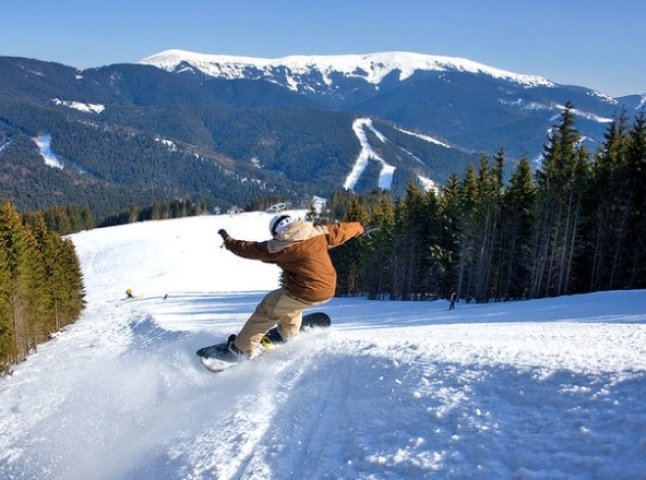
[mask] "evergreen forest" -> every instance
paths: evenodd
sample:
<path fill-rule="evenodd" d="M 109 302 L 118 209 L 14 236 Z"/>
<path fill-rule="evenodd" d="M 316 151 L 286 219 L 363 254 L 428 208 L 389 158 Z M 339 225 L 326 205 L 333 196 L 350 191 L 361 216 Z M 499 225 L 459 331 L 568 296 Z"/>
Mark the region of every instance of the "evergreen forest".
<path fill-rule="evenodd" d="M 452 175 L 440 192 L 423 192 L 410 183 L 405 195 L 394 201 L 389 192 L 379 191 L 358 196 L 344 191 L 335 193 L 319 222 L 324 223 L 341 218 L 380 227 L 369 239 L 347 244 L 332 252 L 339 274 L 338 295 L 366 294 L 373 299 L 414 300 L 448 298 L 454 291 L 462 301 L 483 302 L 538 298 L 601 290 L 646 288 L 646 120 L 643 110 L 630 126 L 623 114 L 608 127 L 603 144 L 592 156 L 582 145 L 581 138 L 575 127 L 572 106 L 568 104 L 544 148 L 542 164 L 535 170 L 524 157 L 505 182 L 503 172 L 505 153 L 502 149 L 492 156 L 483 156 L 478 166 L 469 165 L 462 176 Z"/>
<path fill-rule="evenodd" d="M 80 266 L 73 243 L 47 227 L 43 213 L 25 213 L 22 217 L 10 203 L 0 205 L 0 373 L 9 372 L 12 365 L 25 359 L 28 354 L 34 351 L 53 334 L 76 320 L 84 308 L 84 288 Z M 57 216 L 52 211 L 51 222 Z M 72 228 L 67 218 L 68 228 Z"/>

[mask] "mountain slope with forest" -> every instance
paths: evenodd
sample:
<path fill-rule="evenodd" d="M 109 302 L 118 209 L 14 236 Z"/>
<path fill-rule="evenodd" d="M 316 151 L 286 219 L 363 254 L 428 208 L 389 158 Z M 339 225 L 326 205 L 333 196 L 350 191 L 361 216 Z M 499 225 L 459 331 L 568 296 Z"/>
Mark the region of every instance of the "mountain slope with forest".
<path fill-rule="evenodd" d="M 21 58 L 0 57 L 0 194 L 21 209 L 45 208 L 75 203 L 89 206 L 99 219 L 135 204 L 148 206 L 161 199 L 192 198 L 206 201 L 211 206 L 245 206 L 258 197 L 280 197 L 302 206 L 314 195 L 325 197 L 346 185 L 354 166 L 369 144 L 368 166 L 353 188 L 358 192 L 377 189 L 384 164 L 393 170 L 393 194 L 401 195 L 411 180 L 424 188 L 445 183 L 452 173 L 462 173 L 467 165 L 504 147 L 508 172 L 523 154 L 534 159 L 548 140 L 548 132 L 569 99 L 584 141 L 592 150 L 600 145 L 610 121 L 625 107 L 630 118 L 643 102 L 638 95 L 616 100 L 582 87 L 561 86 L 538 76 L 513 74 L 465 60 L 395 52 L 379 55 L 336 57 L 300 57 L 261 62 L 231 58 L 218 60 L 216 72 L 211 57 L 177 51 L 174 58 L 162 53 L 135 65 L 119 64 L 81 71 L 64 65 Z M 359 119 L 368 119 L 375 129 L 358 131 L 352 127 Z M 49 148 L 45 154 L 39 144 L 45 137 Z"/>

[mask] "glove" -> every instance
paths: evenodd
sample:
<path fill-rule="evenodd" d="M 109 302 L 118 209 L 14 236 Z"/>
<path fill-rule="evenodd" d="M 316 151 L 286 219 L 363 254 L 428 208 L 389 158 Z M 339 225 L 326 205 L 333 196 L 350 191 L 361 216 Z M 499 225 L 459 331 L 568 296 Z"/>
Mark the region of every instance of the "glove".
<path fill-rule="evenodd" d="M 228 239 L 230 235 L 228 234 L 226 230 L 222 229 L 219 229 L 217 233 L 221 236 L 224 241 L 226 241 L 227 237 Z"/>
<path fill-rule="evenodd" d="M 371 235 L 380 230 L 380 227 L 367 225 L 369 226 L 364 226 L 364 231 L 362 235 L 364 237 L 367 239 L 371 239 Z"/>

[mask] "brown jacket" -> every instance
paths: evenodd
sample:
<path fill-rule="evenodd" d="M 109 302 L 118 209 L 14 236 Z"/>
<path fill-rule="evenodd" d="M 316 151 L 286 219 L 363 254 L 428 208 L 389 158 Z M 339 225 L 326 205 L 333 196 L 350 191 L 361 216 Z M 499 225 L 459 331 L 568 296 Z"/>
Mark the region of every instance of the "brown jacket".
<path fill-rule="evenodd" d="M 225 242 L 226 249 L 244 258 L 260 260 L 267 263 L 277 264 L 283 269 L 285 276 L 285 286 L 294 297 L 310 302 L 324 301 L 333 297 L 336 289 L 336 273 L 329 255 L 328 249 L 342 244 L 346 241 L 363 233 L 365 228 L 358 222 L 343 223 L 326 226 L 314 226 L 311 222 L 295 221 L 288 225 L 287 229 L 272 240 L 261 242 L 242 241 L 228 237 Z"/>

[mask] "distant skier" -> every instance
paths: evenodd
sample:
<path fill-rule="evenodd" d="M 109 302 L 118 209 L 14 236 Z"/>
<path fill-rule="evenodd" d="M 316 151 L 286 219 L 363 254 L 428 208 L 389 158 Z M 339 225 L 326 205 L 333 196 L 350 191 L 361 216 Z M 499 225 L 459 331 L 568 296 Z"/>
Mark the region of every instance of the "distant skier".
<path fill-rule="evenodd" d="M 133 292 L 131 288 L 128 288 L 125 293 L 126 293 L 126 298 L 129 299 L 133 299 L 135 298 Z"/>
<path fill-rule="evenodd" d="M 349 222 L 326 226 L 314 226 L 312 222 L 292 218 L 289 214 L 274 216 L 268 225 L 273 239 L 261 242 L 243 241 L 232 238 L 223 228 L 218 231 L 224 241 L 224 246 L 233 253 L 244 258 L 260 260 L 266 263 L 277 264 L 284 272 L 285 286 L 272 291 L 266 295 L 238 334 L 230 337 L 228 343 L 228 350 L 232 358 L 239 359 L 251 356 L 267 331 L 277 324 L 281 338 L 287 340 L 298 335 L 302 319 L 303 310 L 329 301 L 334 295 L 336 287 L 336 273 L 327 249 L 343 244 L 350 239 L 375 230 L 370 228 L 366 229 L 359 222 Z"/>
<path fill-rule="evenodd" d="M 451 293 L 450 299 L 450 303 L 449 310 L 451 310 L 455 309 L 455 304 L 457 299 L 457 295 L 455 291 Z"/>

